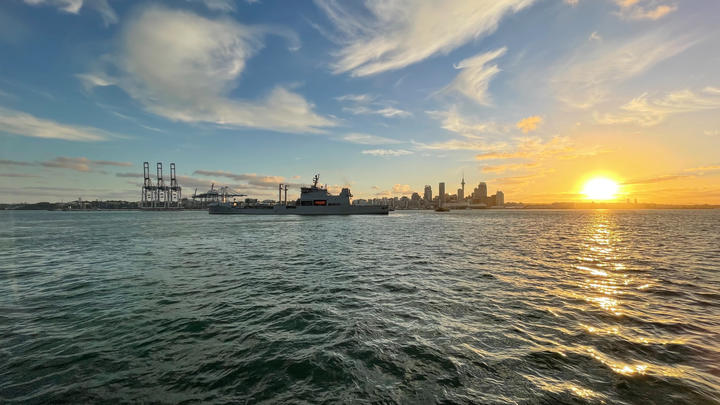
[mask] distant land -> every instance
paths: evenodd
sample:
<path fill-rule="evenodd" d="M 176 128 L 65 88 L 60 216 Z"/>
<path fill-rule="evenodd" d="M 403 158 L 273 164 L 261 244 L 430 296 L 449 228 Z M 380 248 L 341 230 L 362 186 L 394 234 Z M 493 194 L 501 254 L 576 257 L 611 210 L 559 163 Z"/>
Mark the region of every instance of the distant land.
<path fill-rule="evenodd" d="M 704 204 L 685 204 L 681 205 L 669 204 L 616 202 L 564 202 L 542 203 L 522 203 L 510 202 L 501 207 L 484 208 L 493 210 L 530 209 L 720 209 L 720 205 Z M 0 203 L 0 210 L 34 210 L 67 211 L 112 210 L 140 210 L 138 201 L 106 200 L 93 200 L 95 201 L 69 202 L 6 203 Z M 190 200 L 183 200 L 183 209 L 190 210 L 207 208 L 195 204 Z M 405 208 L 395 207 L 394 210 L 404 210 L 413 211 L 430 209 Z"/>

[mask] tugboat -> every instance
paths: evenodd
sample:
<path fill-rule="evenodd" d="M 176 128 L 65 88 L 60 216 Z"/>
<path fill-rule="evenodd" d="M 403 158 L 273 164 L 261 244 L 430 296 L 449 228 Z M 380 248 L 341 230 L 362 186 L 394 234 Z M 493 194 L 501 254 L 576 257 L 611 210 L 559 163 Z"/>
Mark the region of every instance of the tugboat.
<path fill-rule="evenodd" d="M 389 214 L 389 207 L 385 205 L 377 205 L 359 206 L 350 204 L 351 194 L 349 188 L 343 188 L 339 195 L 331 195 L 326 188 L 318 186 L 319 174 L 313 176 L 313 185 L 309 187 L 301 187 L 301 197 L 292 204 L 287 203 L 287 185 L 280 184 L 278 203 L 262 203 L 255 199 L 247 198 L 243 201 L 228 201 L 224 196 L 221 202 L 215 203 L 209 206 L 209 214 L 239 214 L 262 215 L 383 215 Z M 285 202 L 281 199 L 282 191 L 285 191 Z"/>

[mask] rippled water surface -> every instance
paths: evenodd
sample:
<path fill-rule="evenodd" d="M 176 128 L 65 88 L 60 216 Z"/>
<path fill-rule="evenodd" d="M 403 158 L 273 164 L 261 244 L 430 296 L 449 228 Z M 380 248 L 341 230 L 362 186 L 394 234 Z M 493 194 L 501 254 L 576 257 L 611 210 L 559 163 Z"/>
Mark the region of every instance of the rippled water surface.
<path fill-rule="evenodd" d="M 188 402 L 519 403 L 720 403 L 720 211 L 484 211 L 464 212 L 395 212 L 386 217 L 211 216 L 204 212 L 0 212 L 0 402 Z"/>

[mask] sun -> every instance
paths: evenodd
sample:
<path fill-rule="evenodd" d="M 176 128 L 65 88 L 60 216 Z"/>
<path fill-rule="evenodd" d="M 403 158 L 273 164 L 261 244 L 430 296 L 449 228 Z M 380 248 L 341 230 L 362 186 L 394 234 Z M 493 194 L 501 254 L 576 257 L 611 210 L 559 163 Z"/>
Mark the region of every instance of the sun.
<path fill-rule="evenodd" d="M 600 177 L 589 179 L 583 186 L 582 192 L 586 197 L 587 199 L 596 200 L 611 200 L 615 198 L 619 190 L 619 185 L 611 179 Z"/>

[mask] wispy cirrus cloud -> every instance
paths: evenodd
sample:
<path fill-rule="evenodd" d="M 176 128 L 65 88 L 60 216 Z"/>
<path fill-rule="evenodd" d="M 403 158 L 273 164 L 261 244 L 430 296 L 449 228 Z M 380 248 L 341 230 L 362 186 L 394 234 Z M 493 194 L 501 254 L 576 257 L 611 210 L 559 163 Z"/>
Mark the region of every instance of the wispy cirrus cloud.
<path fill-rule="evenodd" d="M 343 107 L 343 111 L 349 112 L 355 115 L 379 115 L 388 118 L 399 118 L 413 116 L 410 112 L 394 107 L 392 102 L 383 100 L 378 100 L 378 98 L 369 94 L 349 94 L 335 98 L 339 101 L 350 104 Z"/>
<path fill-rule="evenodd" d="M 524 163 L 510 163 L 498 165 L 486 165 L 481 167 L 481 172 L 486 173 L 501 173 L 509 171 L 513 171 L 530 169 L 539 167 L 541 165 L 537 162 L 528 162 Z"/>
<path fill-rule="evenodd" d="M 530 159 L 538 160 L 553 159 L 572 159 L 596 155 L 605 151 L 596 147 L 582 149 L 577 147 L 570 137 L 564 136 L 555 136 L 544 142 L 541 138 L 531 137 L 520 137 L 514 139 L 514 143 L 501 150 L 490 151 L 476 155 L 477 160 Z"/>
<path fill-rule="evenodd" d="M 492 121 L 482 122 L 474 121 L 460 114 L 455 106 L 447 110 L 433 110 L 425 112 L 432 118 L 441 121 L 441 127 L 446 130 L 457 134 L 466 138 L 477 139 L 483 138 L 489 134 L 495 134 L 507 132 L 506 128 Z"/>
<path fill-rule="evenodd" d="M 61 157 L 46 161 L 26 161 L 0 160 L 0 166 L 5 166 L 42 167 L 68 169 L 83 172 L 90 172 L 97 168 L 106 166 L 125 167 L 129 167 L 134 164 L 127 162 L 100 160 L 93 160 L 83 157 Z"/>
<path fill-rule="evenodd" d="M 637 20 L 657 20 L 677 10 L 677 5 L 668 3 L 664 4 L 656 0 L 615 0 L 615 2 L 619 7 L 617 14 L 624 19 Z"/>
<path fill-rule="evenodd" d="M 10 160 L 0 160 L 0 166 L 31 166 L 35 164 L 31 162 L 20 161 Z"/>
<path fill-rule="evenodd" d="M 506 145 L 505 143 L 490 143 L 482 140 L 454 139 L 429 143 L 415 142 L 413 143 L 416 148 L 421 150 L 438 151 L 485 151 L 496 150 Z"/>
<path fill-rule="evenodd" d="M 402 142 L 394 139 L 362 133 L 350 133 L 343 136 L 342 139 L 347 142 L 359 144 L 364 145 L 374 145 L 393 144 L 397 144 Z"/>
<path fill-rule="evenodd" d="M 195 3 L 201 3 L 206 6 L 210 10 L 224 12 L 231 12 L 236 10 L 235 0 L 186 0 Z M 249 3 L 253 1 L 248 1 Z"/>
<path fill-rule="evenodd" d="M 471 40 L 480 38 L 494 32 L 503 17 L 521 10 L 533 4 L 534 0 L 451 0 L 440 2 L 432 0 L 422 0 L 409 3 L 405 0 L 369 1 L 364 3 L 364 9 L 359 9 L 358 2 L 339 2 L 335 0 L 316 0 L 316 4 L 322 9 L 343 38 L 344 44 L 337 54 L 337 58 L 332 67 L 335 73 L 349 72 L 354 76 L 366 76 L 402 68 L 438 54 L 446 54 Z"/>
<path fill-rule="evenodd" d="M 638 178 L 628 180 L 622 183 L 624 185 L 633 185 L 638 186 L 669 182 L 678 180 L 682 180 L 693 177 L 714 176 L 720 175 L 720 165 L 705 165 L 707 166 L 702 166 L 687 168 L 677 172 L 668 174 L 664 174 L 652 177 Z"/>
<path fill-rule="evenodd" d="M 372 149 L 370 150 L 363 150 L 361 153 L 363 154 L 376 156 L 387 157 L 395 157 L 413 154 L 413 152 L 408 150 L 402 149 Z"/>
<path fill-rule="evenodd" d="M 32 174 L 24 173 L 0 173 L 0 177 L 13 178 L 39 178 L 42 176 Z"/>
<path fill-rule="evenodd" d="M 123 162 L 99 160 L 93 160 L 83 157 L 58 157 L 49 161 L 39 162 L 39 165 L 50 168 L 57 168 L 68 169 L 81 172 L 91 172 L 94 167 L 108 166 L 123 167 L 131 167 L 133 164 L 129 162 Z"/>
<path fill-rule="evenodd" d="M 597 122 L 604 124 L 621 124 L 630 123 L 647 127 L 660 124 L 668 117 L 675 114 L 699 111 L 720 109 L 720 88 L 707 87 L 697 92 L 686 89 L 669 93 L 661 97 L 652 97 L 645 93 L 633 99 L 621 107 L 619 112 L 601 115 L 596 113 L 595 118 Z"/>
<path fill-rule="evenodd" d="M 456 92 L 481 105 L 487 106 L 492 104 L 492 100 L 488 90 L 490 82 L 494 76 L 500 72 L 499 67 L 495 64 L 490 65 L 490 62 L 502 56 L 506 53 L 507 48 L 503 47 L 494 51 L 483 53 L 463 60 L 456 65 L 453 66 L 460 71 L 452 82 L 440 92 Z"/>
<path fill-rule="evenodd" d="M 585 109 L 590 108 L 607 99 L 614 87 L 647 71 L 659 63 L 677 55 L 694 45 L 698 39 L 688 34 L 673 34 L 665 30 L 649 33 L 633 39 L 591 41 L 584 44 L 569 58 L 553 68 L 554 73 L 551 82 L 559 100 L 574 108 Z"/>
<path fill-rule="evenodd" d="M 108 26 L 117 22 L 118 18 L 116 13 L 113 8 L 109 5 L 108 0 L 24 0 L 25 3 L 34 6 L 52 6 L 58 8 L 60 11 L 71 14 L 79 14 L 81 10 L 86 6 L 93 9 L 99 13 L 105 25 Z"/>
<path fill-rule="evenodd" d="M 122 138 L 123 136 L 99 129 L 94 127 L 70 125 L 57 122 L 52 120 L 40 118 L 20 111 L 8 109 L 0 107 L 0 133 L 4 133 L 22 136 L 51 139 L 57 139 L 71 141 L 103 141 L 112 138 Z"/>
<path fill-rule="evenodd" d="M 316 113 L 314 105 L 299 94 L 287 87 L 276 86 L 258 100 L 235 99 L 229 93 L 234 90 L 248 60 L 264 46 L 263 37 L 269 34 L 280 35 L 288 39 L 292 50 L 300 46 L 297 34 L 277 27 L 247 26 L 226 18 L 211 19 L 186 11 L 170 9 L 159 6 L 150 6 L 143 9 L 123 30 L 121 49 L 114 57 L 115 62 L 110 68 L 78 76 L 87 87 L 110 85 L 119 86 L 153 113 L 175 121 L 208 123 L 231 127 L 257 128 L 292 133 L 318 133 L 338 124 L 334 119 Z M 114 69 L 123 73 L 113 76 L 106 72 Z"/>

